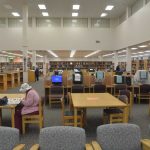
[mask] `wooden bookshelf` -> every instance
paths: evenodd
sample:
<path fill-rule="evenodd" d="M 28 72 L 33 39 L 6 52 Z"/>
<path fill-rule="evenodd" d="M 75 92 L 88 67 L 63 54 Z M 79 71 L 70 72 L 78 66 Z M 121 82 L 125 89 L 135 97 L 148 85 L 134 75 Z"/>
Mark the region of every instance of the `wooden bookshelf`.
<path fill-rule="evenodd" d="M 14 86 L 14 73 L 10 72 L 5 73 L 7 74 L 7 87 L 9 88 L 13 88 Z"/>
<path fill-rule="evenodd" d="M 23 82 L 23 71 L 18 72 L 20 73 L 19 77 L 20 75 L 20 84 L 24 83 Z"/>
<path fill-rule="evenodd" d="M 4 91 L 7 90 L 7 75 L 5 74 L 0 74 L 0 91 Z"/>
<path fill-rule="evenodd" d="M 14 72 L 14 87 L 16 87 L 20 85 L 20 73 L 18 72 Z"/>

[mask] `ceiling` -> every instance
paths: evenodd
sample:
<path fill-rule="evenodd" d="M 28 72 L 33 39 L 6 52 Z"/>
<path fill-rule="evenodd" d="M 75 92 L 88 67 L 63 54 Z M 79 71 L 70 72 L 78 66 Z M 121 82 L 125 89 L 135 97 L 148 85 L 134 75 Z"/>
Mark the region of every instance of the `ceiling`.
<path fill-rule="evenodd" d="M 19 12 L 21 15 L 22 17 L 22 10 L 24 2 L 28 2 L 27 3 L 29 10 L 29 17 L 42 17 L 41 12 L 43 11 L 38 9 L 38 4 L 45 4 L 50 17 L 71 17 L 72 11 L 73 13 L 72 6 L 74 4 L 78 4 L 80 5 L 79 16 L 78 15 L 79 18 L 90 17 L 95 18 L 99 17 L 102 12 L 104 12 L 106 6 L 109 5 L 114 5 L 114 6 L 113 10 L 109 11 L 107 18 L 115 18 L 122 15 L 125 11 L 127 7 L 128 6 L 132 5 L 137 0 L 0 0 L 0 17 L 12 17 L 11 12 Z"/>

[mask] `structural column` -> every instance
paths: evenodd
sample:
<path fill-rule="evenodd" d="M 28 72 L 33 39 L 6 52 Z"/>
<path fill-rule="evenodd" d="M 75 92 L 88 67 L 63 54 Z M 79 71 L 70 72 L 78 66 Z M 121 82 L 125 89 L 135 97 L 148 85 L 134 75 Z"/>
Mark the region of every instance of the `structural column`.
<path fill-rule="evenodd" d="M 114 51 L 114 68 L 115 70 L 118 64 L 118 52 L 116 51 Z"/>
<path fill-rule="evenodd" d="M 131 49 L 127 48 L 126 49 L 126 71 L 131 72 Z"/>
<path fill-rule="evenodd" d="M 23 82 L 28 82 L 28 65 L 27 67 L 28 61 L 28 7 L 26 1 L 24 1 L 23 10 L 22 14 L 23 18 L 22 34 L 22 42 L 23 46 L 22 44 L 23 54 Z"/>
<path fill-rule="evenodd" d="M 32 51 L 32 66 L 36 67 L 36 51 L 34 51 L 36 50 Z"/>
<path fill-rule="evenodd" d="M 43 72 L 44 78 L 46 76 L 47 72 L 47 56 L 46 54 L 43 58 Z"/>

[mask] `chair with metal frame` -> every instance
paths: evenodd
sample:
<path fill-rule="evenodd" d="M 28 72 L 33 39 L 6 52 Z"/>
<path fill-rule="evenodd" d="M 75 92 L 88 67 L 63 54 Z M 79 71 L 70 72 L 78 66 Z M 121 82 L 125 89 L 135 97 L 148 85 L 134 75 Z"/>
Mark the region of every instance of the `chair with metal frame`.
<path fill-rule="evenodd" d="M 119 91 L 122 90 L 127 90 L 127 85 L 125 84 L 115 84 L 114 87 L 114 96 L 118 96 L 119 95 Z"/>
<path fill-rule="evenodd" d="M 38 124 L 40 129 L 43 127 L 44 123 L 43 107 L 43 101 L 44 100 L 40 99 L 38 107 L 39 107 L 38 112 L 38 114 L 30 114 L 22 115 L 22 131 L 24 135 L 25 133 L 26 124 Z"/>
<path fill-rule="evenodd" d="M 95 84 L 93 87 L 93 93 L 105 93 L 106 91 L 106 85 L 102 84 L 98 83 L 100 84 Z"/>
<path fill-rule="evenodd" d="M 84 93 L 84 86 L 79 84 L 80 85 L 72 85 L 71 90 L 72 93 Z"/>

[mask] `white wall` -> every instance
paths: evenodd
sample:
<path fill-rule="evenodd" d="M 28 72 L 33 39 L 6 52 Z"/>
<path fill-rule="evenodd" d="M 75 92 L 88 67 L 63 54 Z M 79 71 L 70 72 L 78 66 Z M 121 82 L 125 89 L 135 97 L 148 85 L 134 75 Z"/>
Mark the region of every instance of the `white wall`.
<path fill-rule="evenodd" d="M 110 49 L 109 50 L 113 48 L 113 43 L 112 33 L 111 29 L 107 29 L 103 28 L 104 29 L 80 28 L 55 28 L 51 29 L 47 28 L 29 28 L 29 35 L 28 33 L 29 41 L 28 39 L 29 45 L 29 50 L 43 50 L 52 49 L 63 50 L 70 49 L 91 50 L 95 50 L 99 49 L 104 50 Z M 0 50 L 15 50 L 22 49 L 22 29 L 20 28 L 10 28 L 12 29 L 6 28 L 0 28 Z M 98 40 L 102 42 L 100 43 L 96 44 L 96 40 Z"/>
<path fill-rule="evenodd" d="M 138 11 L 132 16 L 127 19 L 129 20 L 127 20 L 121 24 L 116 28 L 114 30 L 115 43 L 114 46 L 115 49 L 120 49 L 137 44 L 150 40 L 150 3 L 149 3 L 146 5 Z"/>

